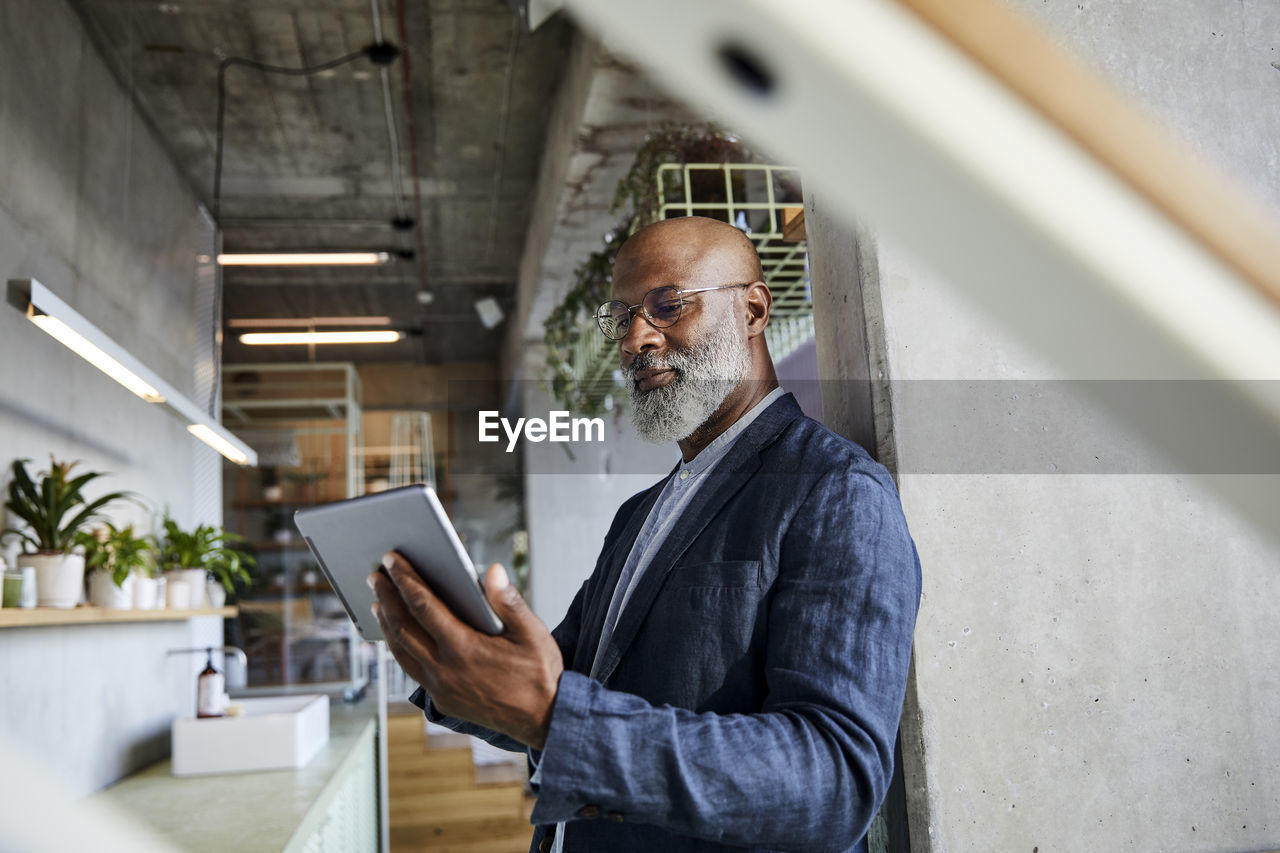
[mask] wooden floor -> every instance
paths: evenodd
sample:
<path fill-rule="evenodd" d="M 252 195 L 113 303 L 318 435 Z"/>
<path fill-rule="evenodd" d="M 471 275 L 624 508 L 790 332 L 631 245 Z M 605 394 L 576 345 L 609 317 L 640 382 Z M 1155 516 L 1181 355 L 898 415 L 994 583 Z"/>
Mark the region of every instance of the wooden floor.
<path fill-rule="evenodd" d="M 388 716 L 388 755 L 391 853 L 527 853 L 532 832 L 528 817 L 533 802 L 524 796 L 523 773 L 518 765 L 474 766 L 466 737 L 426 738 L 421 713 Z"/>

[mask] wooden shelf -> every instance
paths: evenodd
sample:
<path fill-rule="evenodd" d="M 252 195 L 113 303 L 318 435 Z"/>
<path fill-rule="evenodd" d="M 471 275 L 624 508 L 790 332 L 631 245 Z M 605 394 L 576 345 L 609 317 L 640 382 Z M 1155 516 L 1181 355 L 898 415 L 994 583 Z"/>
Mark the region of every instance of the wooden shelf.
<path fill-rule="evenodd" d="M 306 584 L 299 582 L 286 585 L 270 583 L 255 588 L 253 592 L 275 595 L 287 594 L 291 595 L 310 594 L 328 594 L 334 591 L 331 585 L 326 581 L 322 579 L 313 584 Z"/>
<path fill-rule="evenodd" d="M 293 550 L 310 551 L 304 539 L 298 538 L 285 542 L 281 542 L 274 540 L 269 540 L 251 541 L 244 544 L 253 549 L 259 551 L 280 551 Z"/>
<path fill-rule="evenodd" d="M 112 610 L 91 606 L 82 606 L 71 609 L 45 608 L 0 608 L 0 628 L 86 624 L 165 621 L 179 621 L 201 616 L 216 616 L 233 619 L 238 613 L 235 607 L 189 609 L 125 610 Z"/>

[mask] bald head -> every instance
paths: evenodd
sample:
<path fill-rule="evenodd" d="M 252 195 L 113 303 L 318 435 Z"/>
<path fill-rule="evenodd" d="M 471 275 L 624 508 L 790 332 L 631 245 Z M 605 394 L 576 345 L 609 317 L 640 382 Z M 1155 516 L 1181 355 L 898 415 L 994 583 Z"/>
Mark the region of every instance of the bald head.
<path fill-rule="evenodd" d="M 627 240 L 618 253 L 615 262 L 615 279 L 642 279 L 659 284 L 696 283 L 701 284 L 744 283 L 764 280 L 758 254 L 750 239 L 738 228 L 721 221 L 705 217 L 690 216 L 659 221 L 642 229 Z"/>
<path fill-rule="evenodd" d="M 621 367 L 629 382 L 637 428 L 652 441 L 677 439 L 686 462 L 778 385 L 765 337 L 772 297 L 763 279 L 759 256 L 749 238 L 739 228 L 704 216 L 663 220 L 638 231 L 618 250 L 612 284 L 613 298 L 636 311 L 651 291 L 671 286 L 681 290 L 679 315 L 673 320 L 655 322 L 649 305 L 628 324 L 618 343 Z"/>

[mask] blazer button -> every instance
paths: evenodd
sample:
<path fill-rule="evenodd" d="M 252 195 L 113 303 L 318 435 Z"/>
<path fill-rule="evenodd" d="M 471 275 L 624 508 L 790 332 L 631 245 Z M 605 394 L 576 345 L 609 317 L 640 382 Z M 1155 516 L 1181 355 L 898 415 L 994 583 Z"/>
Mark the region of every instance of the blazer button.
<path fill-rule="evenodd" d="M 599 815 L 601 811 L 600 806 L 592 804 L 583 807 L 577 812 L 578 816 L 588 818 L 595 817 Z"/>
<path fill-rule="evenodd" d="M 623 814 L 615 811 L 610 811 L 606 816 L 607 819 L 614 822 L 624 822 L 625 819 Z"/>
<path fill-rule="evenodd" d="M 548 835 L 541 840 L 538 847 L 539 853 L 551 853 L 554 846 L 554 836 Z"/>

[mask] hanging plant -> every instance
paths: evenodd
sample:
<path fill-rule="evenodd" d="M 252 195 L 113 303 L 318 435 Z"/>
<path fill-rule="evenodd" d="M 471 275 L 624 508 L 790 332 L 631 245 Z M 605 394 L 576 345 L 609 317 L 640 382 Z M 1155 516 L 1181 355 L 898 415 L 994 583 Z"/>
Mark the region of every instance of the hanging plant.
<path fill-rule="evenodd" d="M 614 343 L 599 334 L 592 316 L 600 305 L 610 298 L 613 264 L 619 249 L 634 232 L 656 221 L 663 201 L 657 179 L 658 167 L 666 163 L 729 163 L 754 162 L 755 156 L 735 137 L 709 124 L 701 127 L 668 124 L 646 137 L 626 175 L 619 182 L 609 211 L 623 214 L 614 228 L 604 235 L 603 245 L 575 268 L 574 282 L 560 304 L 550 314 L 544 326 L 549 374 L 546 384 L 552 396 L 569 410 L 587 416 L 598 416 L 608 409 L 607 400 L 614 390 Z M 690 177 L 694 197 L 711 201 L 724 196 L 723 177 L 695 174 Z"/>
<path fill-rule="evenodd" d="M 664 201 L 657 178 L 659 167 L 665 164 L 713 163 L 718 164 L 756 162 L 757 158 L 737 137 L 711 125 L 701 127 L 668 124 L 646 138 L 626 175 L 619 181 L 611 207 L 611 213 L 631 207 L 633 231 L 650 224 L 658 218 L 659 209 Z M 723 201 L 725 197 L 722 174 L 707 172 L 695 172 L 690 176 L 692 197 L 705 202 Z"/>
<path fill-rule="evenodd" d="M 561 303 L 552 311 L 545 324 L 549 389 L 555 399 L 565 405 L 568 410 L 588 416 L 600 415 L 606 408 L 605 399 L 612 384 L 612 370 L 607 371 L 607 377 L 586 375 L 582 361 L 585 351 L 611 349 L 611 343 L 598 334 L 592 317 L 598 306 L 610 298 L 613 262 L 618 250 L 632 232 L 629 221 L 623 220 L 615 230 L 605 235 L 604 246 L 592 254 L 575 269 L 574 284 Z"/>

